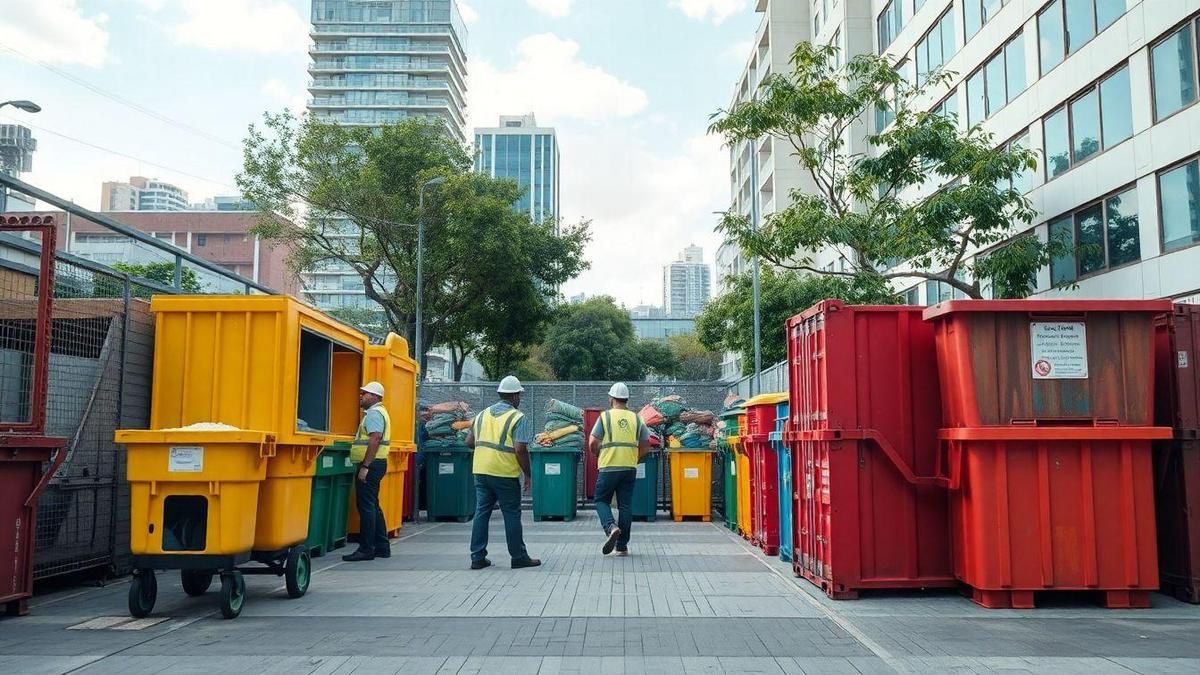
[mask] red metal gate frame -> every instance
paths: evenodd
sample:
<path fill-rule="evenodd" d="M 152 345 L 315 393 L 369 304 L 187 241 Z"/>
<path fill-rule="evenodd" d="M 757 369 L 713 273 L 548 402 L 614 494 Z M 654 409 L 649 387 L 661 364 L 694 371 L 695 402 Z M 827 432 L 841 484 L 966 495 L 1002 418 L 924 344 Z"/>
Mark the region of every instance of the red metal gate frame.
<path fill-rule="evenodd" d="M 54 265 L 56 249 L 56 226 L 53 216 L 9 216 L 0 218 L 0 232 L 33 232 L 41 235 L 37 314 L 35 320 L 33 376 L 29 422 L 13 422 L 0 420 L 0 433 L 14 432 L 38 434 L 44 433 L 46 418 L 46 407 L 48 392 L 48 376 L 51 341 L 51 310 L 54 288 Z"/>

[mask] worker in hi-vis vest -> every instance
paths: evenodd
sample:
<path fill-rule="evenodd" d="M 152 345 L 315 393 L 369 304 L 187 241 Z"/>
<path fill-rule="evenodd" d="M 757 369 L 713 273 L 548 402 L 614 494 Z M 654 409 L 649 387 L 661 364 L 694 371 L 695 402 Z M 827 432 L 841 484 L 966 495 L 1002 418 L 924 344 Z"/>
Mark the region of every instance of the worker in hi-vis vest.
<path fill-rule="evenodd" d="M 639 416 L 628 408 L 629 390 L 626 384 L 617 382 L 609 390 L 610 409 L 602 413 L 591 431 L 589 450 L 598 456 L 598 475 L 594 495 L 594 504 L 606 536 L 601 552 L 606 555 L 616 550 L 618 556 L 627 556 L 632 522 L 632 501 L 638 464 L 649 451 L 650 432 Z M 610 503 L 615 492 L 620 520 L 614 520 Z"/>
<path fill-rule="evenodd" d="M 355 495 L 360 524 L 358 550 L 342 557 L 344 561 L 355 562 L 390 557 L 390 546 L 385 518 L 379 503 L 379 494 L 381 482 L 387 472 L 387 458 L 390 450 L 391 424 L 390 417 L 382 402 L 385 391 L 379 382 L 371 382 L 361 387 L 359 399 L 360 406 L 365 412 L 352 445 L 350 459 L 356 468 Z"/>
<path fill-rule="evenodd" d="M 503 516 L 507 544 L 513 569 L 539 566 L 542 561 L 529 557 L 524 543 L 521 519 L 521 487 L 518 476 L 524 472 L 526 490 L 532 485 L 528 444 L 533 440 L 528 421 L 518 409 L 524 388 L 515 376 L 503 378 L 497 390 L 501 401 L 476 415 L 465 443 L 474 450 L 473 467 L 476 495 L 476 511 L 473 522 L 471 544 L 471 570 L 481 570 L 492 564 L 487 555 L 490 516 L 498 504 Z"/>

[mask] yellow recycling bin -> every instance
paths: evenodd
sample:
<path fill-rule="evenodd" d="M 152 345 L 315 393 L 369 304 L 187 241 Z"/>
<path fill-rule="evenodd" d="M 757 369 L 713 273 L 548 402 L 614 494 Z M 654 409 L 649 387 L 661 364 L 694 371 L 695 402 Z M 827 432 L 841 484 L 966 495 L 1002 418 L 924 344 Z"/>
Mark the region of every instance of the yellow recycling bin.
<path fill-rule="evenodd" d="M 737 489 L 737 521 L 738 533 L 747 538 L 751 532 L 751 487 L 750 483 L 751 469 L 750 459 L 744 447 L 740 436 L 731 436 L 727 438 L 727 442 L 735 454 Z"/>
<path fill-rule="evenodd" d="M 697 518 L 705 522 L 711 521 L 711 500 L 713 451 L 692 449 L 673 448 L 668 451 L 671 475 L 672 513 L 674 521 L 678 522 L 686 518 Z"/>
<path fill-rule="evenodd" d="M 351 438 L 358 424 L 358 389 L 362 383 L 367 336 L 287 296 L 231 296 L 155 296 L 150 305 L 156 316 L 156 341 L 151 408 L 151 431 L 119 431 L 115 440 L 129 447 L 134 578 L 129 595 L 130 614 L 140 617 L 151 613 L 158 593 L 154 570 L 180 569 L 185 592 L 193 596 L 206 593 L 216 575 L 221 575 L 221 612 L 227 619 L 240 615 L 245 595 L 244 573 L 284 575 L 289 597 L 303 597 L 311 579 L 306 545 L 313 475 L 321 448 Z M 265 568 L 240 568 L 250 560 L 264 564 Z"/>

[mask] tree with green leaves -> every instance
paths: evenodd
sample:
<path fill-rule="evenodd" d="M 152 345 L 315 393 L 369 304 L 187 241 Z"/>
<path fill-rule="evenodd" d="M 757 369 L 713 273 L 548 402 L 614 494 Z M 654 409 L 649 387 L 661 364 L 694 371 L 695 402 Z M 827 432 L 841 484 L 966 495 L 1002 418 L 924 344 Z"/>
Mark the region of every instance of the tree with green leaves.
<path fill-rule="evenodd" d="M 265 115 L 262 125 L 252 125 L 245 141 L 244 167 L 237 179 L 241 192 L 265 214 L 254 230 L 266 240 L 289 245 L 291 268 L 299 273 L 343 265 L 361 281 L 367 298 L 381 308 L 376 327 L 398 333 L 415 343 L 416 265 L 417 221 L 425 224 L 423 344 L 454 347 L 457 376 L 466 357 L 486 347 L 503 351 L 513 344 L 530 344 L 553 313 L 548 290 L 559 286 L 587 268 L 582 252 L 590 237 L 588 224 L 532 223 L 528 215 L 512 209 L 522 194 L 516 182 L 474 173 L 470 154 L 437 123 L 414 118 L 374 129 L 323 124 L 310 117 L 299 120 L 288 113 Z M 436 177 L 446 182 L 426 189 L 423 210 L 420 197 L 421 187 Z"/>
<path fill-rule="evenodd" d="M 669 376 L 676 367 L 673 355 L 665 344 L 636 338 L 628 311 L 616 304 L 612 297 L 603 296 L 561 307 L 557 316 L 548 329 L 544 345 L 545 358 L 558 380 L 621 380 L 638 381 L 655 374 Z"/>
<path fill-rule="evenodd" d="M 174 288 L 176 264 L 172 262 L 148 263 L 141 264 L 120 262 L 112 265 L 113 269 L 135 278 L 152 281 L 164 286 Z M 124 293 L 123 288 L 124 282 L 107 275 L 96 273 L 94 277 L 94 287 L 93 296 L 98 297 L 122 297 Z M 181 270 L 181 284 L 180 289 L 182 293 L 197 294 L 203 292 L 203 287 L 194 269 L 185 266 Z M 142 286 L 135 285 L 129 290 L 132 297 L 148 299 L 158 291 Z"/>
<path fill-rule="evenodd" d="M 786 360 L 786 321 L 824 299 L 839 299 L 851 304 L 896 304 L 899 300 L 884 280 L 875 275 L 833 276 L 798 273 L 794 271 L 764 267 L 760 276 L 761 348 L 763 363 L 768 364 Z M 735 352 L 742 357 L 743 373 L 750 374 L 754 369 L 753 283 L 749 273 L 731 278 L 731 288 L 723 295 L 710 302 L 697 318 L 697 335 L 699 342 L 710 350 Z"/>
<path fill-rule="evenodd" d="M 1035 289 L 1036 273 L 1064 250 L 1064 242 L 1026 237 L 1000 254 L 970 256 L 997 247 L 1026 230 L 1036 213 L 1017 187 L 1023 174 L 1037 169 L 1037 156 L 1032 150 L 1016 145 L 998 147 L 994 138 L 977 127 L 962 132 L 952 115 L 920 109 L 917 104 L 946 89 L 952 74 L 934 70 L 915 85 L 906 81 L 887 57 L 864 53 L 839 66 L 836 48 L 801 42 L 792 56 L 792 71 L 767 76 L 755 98 L 718 113 L 709 131 L 722 134 L 731 143 L 772 138 L 777 152 L 787 152 L 800 164 L 810 183 L 809 189 L 795 191 L 788 206 L 769 216 L 760 229 L 735 212 L 725 214 L 718 228 L 748 254 L 755 254 L 777 267 L 820 275 L 863 276 L 886 281 L 907 278 L 941 281 L 971 297 L 981 297 L 981 280 L 1001 279 L 1007 295 L 1027 295 Z M 811 252 L 833 250 L 849 263 L 844 272 L 814 266 Z M 875 122 L 876 114 L 889 124 L 881 132 L 868 135 L 862 148 L 847 143 L 858 126 Z"/>
<path fill-rule="evenodd" d="M 673 376 L 681 381 L 711 381 L 718 380 L 721 375 L 721 354 L 706 347 L 694 333 L 667 336 L 666 342 L 679 366 Z"/>

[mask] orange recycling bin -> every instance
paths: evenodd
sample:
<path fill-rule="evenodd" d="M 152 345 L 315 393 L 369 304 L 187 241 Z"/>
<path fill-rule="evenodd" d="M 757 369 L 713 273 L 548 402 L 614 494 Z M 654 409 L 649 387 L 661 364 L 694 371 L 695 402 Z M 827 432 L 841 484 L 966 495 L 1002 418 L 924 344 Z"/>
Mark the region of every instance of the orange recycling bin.
<path fill-rule="evenodd" d="M 955 575 L 972 588 L 975 602 L 987 607 L 1033 607 L 1040 590 L 1095 591 L 1108 607 L 1146 607 L 1158 583 L 1151 441 L 1171 437 L 1171 429 L 1153 426 L 1154 364 L 1154 323 L 1172 309 L 1169 301 L 950 301 L 925 310 L 924 318 L 934 324 L 943 404 L 943 428 L 939 434 L 947 449 L 944 470 L 951 493 L 951 526 Z"/>
<path fill-rule="evenodd" d="M 380 503 L 389 536 L 394 537 L 400 533 L 406 513 L 405 504 L 412 502 L 408 493 L 409 477 L 408 473 L 416 448 L 414 440 L 415 426 L 416 384 L 418 365 L 409 353 L 409 347 L 406 339 L 391 333 L 383 345 L 367 346 L 362 383 L 378 381 L 385 387 L 384 405 L 392 422 L 391 450 L 387 459 L 388 467 L 380 486 Z M 355 537 L 360 533 L 360 522 L 356 504 L 356 486 L 351 489 L 348 523 L 348 532 Z"/>
<path fill-rule="evenodd" d="M 711 506 L 713 451 L 707 450 L 672 448 L 667 451 L 671 474 L 672 512 L 673 519 L 678 522 L 686 518 L 697 518 L 705 522 L 711 521 Z"/>

